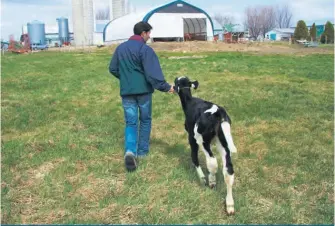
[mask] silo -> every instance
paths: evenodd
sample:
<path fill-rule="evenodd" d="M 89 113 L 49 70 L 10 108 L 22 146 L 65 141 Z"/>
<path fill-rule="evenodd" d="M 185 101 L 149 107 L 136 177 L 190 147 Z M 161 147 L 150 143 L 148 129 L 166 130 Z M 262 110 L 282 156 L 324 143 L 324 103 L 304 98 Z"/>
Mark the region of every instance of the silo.
<path fill-rule="evenodd" d="M 113 18 L 114 19 L 121 17 L 125 15 L 125 9 L 126 7 L 125 0 L 112 0 L 112 4 Z"/>
<path fill-rule="evenodd" d="M 45 37 L 45 24 L 41 22 L 35 20 L 30 23 L 27 23 L 27 28 L 30 41 L 31 44 L 35 44 L 44 45 L 46 44 Z"/>
<path fill-rule="evenodd" d="M 124 15 L 126 15 L 130 13 L 130 8 L 131 4 L 129 0 L 125 0 L 125 4 Z"/>
<path fill-rule="evenodd" d="M 83 0 L 72 0 L 72 15 L 73 25 L 74 41 L 76 46 L 84 45 L 85 44 L 84 39 L 84 25 L 82 19 L 83 21 Z"/>
<path fill-rule="evenodd" d="M 59 18 L 57 18 L 58 24 L 58 29 L 59 39 L 61 43 L 68 42 L 69 42 L 69 32 L 68 19 L 63 17 Z"/>
<path fill-rule="evenodd" d="M 93 43 L 94 22 L 93 4 L 93 0 L 83 0 L 83 13 L 84 31 L 85 41 L 86 45 L 92 45 Z"/>
<path fill-rule="evenodd" d="M 87 45 L 91 45 L 93 42 L 94 23 L 93 6 L 93 0 L 72 0 L 72 10 L 73 24 L 74 38 L 75 44 L 76 46 Z"/>

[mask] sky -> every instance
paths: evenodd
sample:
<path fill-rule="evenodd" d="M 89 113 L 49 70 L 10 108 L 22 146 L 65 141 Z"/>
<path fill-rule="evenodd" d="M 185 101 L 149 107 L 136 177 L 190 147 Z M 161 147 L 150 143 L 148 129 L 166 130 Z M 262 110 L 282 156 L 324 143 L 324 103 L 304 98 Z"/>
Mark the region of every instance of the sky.
<path fill-rule="evenodd" d="M 287 4 L 290 6 L 293 13 L 293 25 L 295 25 L 298 20 L 305 20 L 306 23 L 330 20 L 334 22 L 334 0 L 240 0 L 236 1 L 232 0 L 184 0 L 187 2 L 205 10 L 211 16 L 218 13 L 224 15 L 233 16 L 235 23 L 243 23 L 244 17 L 244 11 L 248 6 L 269 5 L 278 5 Z M 1 0 L 1 39 L 8 40 L 9 35 L 13 34 L 16 39 L 18 39 L 22 29 L 22 25 L 25 25 L 29 22 L 36 20 L 42 21 L 46 24 L 56 24 L 56 18 L 63 17 L 69 18 L 69 23 L 72 23 L 72 15 L 71 0 Z M 171 0 L 129 0 L 136 9 L 136 11 L 145 11 L 146 9 L 161 5 L 173 1 Z M 102 8 L 108 4 L 108 0 L 93 0 L 96 9 Z"/>

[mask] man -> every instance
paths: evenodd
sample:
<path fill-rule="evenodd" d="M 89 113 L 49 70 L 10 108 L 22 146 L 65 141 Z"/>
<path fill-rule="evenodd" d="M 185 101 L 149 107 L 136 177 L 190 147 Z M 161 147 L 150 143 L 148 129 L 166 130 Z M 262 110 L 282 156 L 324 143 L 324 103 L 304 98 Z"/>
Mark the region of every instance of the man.
<path fill-rule="evenodd" d="M 120 94 L 124 111 L 124 115 L 126 124 L 125 129 L 125 165 L 128 171 L 136 170 L 137 166 L 135 157 L 139 157 L 146 156 L 149 152 L 149 143 L 151 130 L 152 100 L 152 94 L 155 89 L 160 91 L 173 93 L 173 86 L 167 83 L 162 72 L 158 58 L 153 49 L 145 44 L 150 37 L 150 33 L 152 28 L 150 24 L 146 22 L 139 22 L 134 27 L 134 35 L 129 38 L 129 40 L 119 45 L 114 52 L 109 68 L 110 73 L 119 79 L 120 87 Z M 140 123 L 138 135 L 138 112 Z"/>

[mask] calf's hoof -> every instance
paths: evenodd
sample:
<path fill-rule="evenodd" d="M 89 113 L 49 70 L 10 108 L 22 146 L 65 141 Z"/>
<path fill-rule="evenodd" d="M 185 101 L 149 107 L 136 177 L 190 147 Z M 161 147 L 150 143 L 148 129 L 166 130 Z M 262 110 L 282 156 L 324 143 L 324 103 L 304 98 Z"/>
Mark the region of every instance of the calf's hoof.
<path fill-rule="evenodd" d="M 209 185 L 210 189 L 215 189 L 216 188 L 216 184 L 214 183 L 215 184 L 211 184 Z"/>
<path fill-rule="evenodd" d="M 234 205 L 233 204 L 231 205 L 226 204 L 226 211 L 229 216 L 230 216 L 235 214 Z"/>
<path fill-rule="evenodd" d="M 212 189 L 216 187 L 216 179 L 215 175 L 213 175 L 209 174 L 208 179 L 209 177 L 209 187 Z"/>

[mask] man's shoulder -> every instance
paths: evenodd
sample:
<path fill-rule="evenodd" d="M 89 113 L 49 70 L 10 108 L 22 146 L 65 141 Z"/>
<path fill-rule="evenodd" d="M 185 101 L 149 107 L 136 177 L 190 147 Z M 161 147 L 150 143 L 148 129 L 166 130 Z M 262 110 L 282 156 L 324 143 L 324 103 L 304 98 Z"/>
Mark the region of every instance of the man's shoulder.
<path fill-rule="evenodd" d="M 143 47 L 148 50 L 154 51 L 152 47 L 146 44 L 145 43 Z"/>
<path fill-rule="evenodd" d="M 124 42 L 123 42 L 117 45 L 116 49 L 121 49 L 126 46 L 128 41 Z"/>
<path fill-rule="evenodd" d="M 141 49 L 141 52 L 148 54 L 154 54 L 155 53 L 154 49 L 150 46 L 146 44 L 145 43 Z"/>

